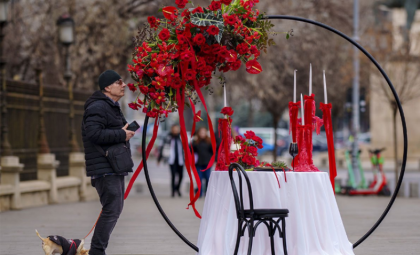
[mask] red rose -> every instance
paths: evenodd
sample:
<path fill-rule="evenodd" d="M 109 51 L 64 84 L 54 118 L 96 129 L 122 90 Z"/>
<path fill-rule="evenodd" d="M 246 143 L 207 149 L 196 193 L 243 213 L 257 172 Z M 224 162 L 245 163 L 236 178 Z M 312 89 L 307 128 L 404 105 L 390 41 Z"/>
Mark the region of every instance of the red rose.
<path fill-rule="evenodd" d="M 216 11 L 220 9 L 221 9 L 221 2 L 219 1 L 212 1 L 212 2 L 208 9 L 213 10 L 211 11 Z"/>
<path fill-rule="evenodd" d="M 228 72 L 230 70 L 230 66 L 228 65 L 224 65 L 220 67 L 219 66 L 219 71 L 222 72 Z"/>
<path fill-rule="evenodd" d="M 163 41 L 167 41 L 170 37 L 170 31 L 168 29 L 164 28 L 159 34 L 160 35 L 158 35 L 161 40 Z"/>
<path fill-rule="evenodd" d="M 181 59 L 185 61 L 189 61 L 194 57 L 194 53 L 191 51 L 188 50 L 181 53 Z"/>
<path fill-rule="evenodd" d="M 229 25 L 233 25 L 232 26 L 236 23 L 237 19 L 234 15 L 226 15 L 224 21 L 225 19 L 225 23 Z"/>
<path fill-rule="evenodd" d="M 175 2 L 180 9 L 185 8 L 185 7 L 188 2 L 188 0 L 176 0 Z"/>
<path fill-rule="evenodd" d="M 157 17 L 151 16 L 150 15 L 147 19 L 149 24 L 151 28 L 157 28 L 158 26 L 158 22 L 156 18 Z"/>
<path fill-rule="evenodd" d="M 226 5 L 227 5 L 231 4 L 232 0 L 221 0 L 222 3 Z"/>
<path fill-rule="evenodd" d="M 247 148 L 247 152 L 253 154 L 251 155 L 256 156 L 258 155 L 257 151 L 258 151 L 256 147 L 250 146 Z"/>
<path fill-rule="evenodd" d="M 194 70 L 190 69 L 188 69 L 185 73 L 185 79 L 188 80 L 192 80 L 196 79 L 196 72 Z"/>
<path fill-rule="evenodd" d="M 203 11 L 202 7 L 198 7 L 196 8 L 192 11 L 193 15 L 195 13 L 204 13 L 204 9 Z"/>
<path fill-rule="evenodd" d="M 252 131 L 246 131 L 244 135 L 246 139 L 252 139 L 255 135 L 256 134 Z"/>
<path fill-rule="evenodd" d="M 229 158 L 230 163 L 233 163 L 238 161 L 238 156 L 233 153 L 230 153 Z"/>
<path fill-rule="evenodd" d="M 244 139 L 241 135 L 237 135 L 234 139 L 235 143 L 241 143 L 246 140 L 244 140 Z"/>
<path fill-rule="evenodd" d="M 219 34 L 219 28 L 213 25 L 211 26 L 209 26 L 207 30 L 206 30 L 209 35 L 214 35 L 212 36 L 217 35 Z"/>
<path fill-rule="evenodd" d="M 194 38 L 193 40 L 195 44 L 200 46 L 204 44 L 206 41 L 205 36 L 204 38 L 203 34 L 199 33 L 201 34 L 197 34 Z"/>
<path fill-rule="evenodd" d="M 221 113 L 225 115 L 232 116 L 234 112 L 234 110 L 230 107 L 224 107 L 223 109 L 222 107 Z"/>
<path fill-rule="evenodd" d="M 231 70 L 235 71 L 239 69 L 242 63 L 241 60 L 238 60 L 232 63 L 231 64 L 230 66 Z"/>
<path fill-rule="evenodd" d="M 181 88 L 182 86 L 182 81 L 178 78 L 179 79 L 174 79 L 170 85 L 172 88 L 177 89 Z"/>
<path fill-rule="evenodd" d="M 217 58 L 213 55 L 209 55 L 205 57 L 207 63 L 209 64 L 214 63 L 214 62 L 216 59 Z"/>
<path fill-rule="evenodd" d="M 205 44 L 205 45 L 201 47 L 201 52 L 207 55 L 210 54 L 211 54 L 212 49 L 209 45 Z"/>
<path fill-rule="evenodd" d="M 262 72 L 262 68 L 260 64 L 255 60 L 251 60 L 246 63 L 246 71 L 249 73 L 254 74 L 258 74 Z"/>
<path fill-rule="evenodd" d="M 245 155 L 242 159 L 243 162 L 248 165 L 254 165 L 256 160 L 255 158 L 251 156 Z"/>

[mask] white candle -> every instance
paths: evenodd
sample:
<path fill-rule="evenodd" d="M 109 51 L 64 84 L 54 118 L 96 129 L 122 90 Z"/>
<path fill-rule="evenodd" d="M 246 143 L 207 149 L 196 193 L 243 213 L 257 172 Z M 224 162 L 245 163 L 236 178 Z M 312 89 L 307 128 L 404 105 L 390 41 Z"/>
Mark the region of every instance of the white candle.
<path fill-rule="evenodd" d="M 323 74 L 324 88 L 324 99 L 326 105 L 327 103 L 327 92 L 326 81 L 325 70 L 323 70 Z"/>
<path fill-rule="evenodd" d="M 313 95 L 312 94 L 312 66 L 310 63 L 310 68 L 309 83 L 309 96 Z"/>
<path fill-rule="evenodd" d="M 302 125 L 305 125 L 304 116 L 304 103 L 302 93 L 301 96 L 301 115 Z"/>
<path fill-rule="evenodd" d="M 296 103 L 296 74 L 297 70 L 294 70 L 294 91 L 293 98 L 293 102 Z"/>
<path fill-rule="evenodd" d="M 226 82 L 224 85 L 224 107 L 227 107 L 226 92 Z"/>

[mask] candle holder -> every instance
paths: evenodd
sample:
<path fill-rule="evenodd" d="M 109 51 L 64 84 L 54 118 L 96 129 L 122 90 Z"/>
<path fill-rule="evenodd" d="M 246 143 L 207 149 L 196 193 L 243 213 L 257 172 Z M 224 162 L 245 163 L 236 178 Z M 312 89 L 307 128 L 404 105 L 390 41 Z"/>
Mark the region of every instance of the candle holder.
<path fill-rule="evenodd" d="M 298 154 L 299 150 L 298 152 L 298 144 L 293 142 L 291 144 L 290 142 L 289 150 L 289 154 L 293 157 L 292 164 L 291 164 L 293 168 L 293 172 L 294 171 L 295 163 L 296 165 L 295 161 L 295 158 Z"/>

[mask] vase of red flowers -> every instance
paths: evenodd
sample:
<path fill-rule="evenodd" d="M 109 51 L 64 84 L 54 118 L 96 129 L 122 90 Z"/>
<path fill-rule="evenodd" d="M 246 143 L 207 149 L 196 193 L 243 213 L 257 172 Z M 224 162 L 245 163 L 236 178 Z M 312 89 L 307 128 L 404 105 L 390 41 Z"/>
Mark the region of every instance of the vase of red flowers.
<path fill-rule="evenodd" d="M 239 135 L 234 138 L 234 142 L 237 148 L 236 151 L 230 153 L 230 162 L 233 163 L 235 162 L 241 165 L 245 169 L 252 170 L 261 164 L 257 158 L 258 154 L 258 149 L 263 148 L 262 141 L 261 137 L 256 136 L 253 131 L 246 131 L 243 138 L 243 136 Z"/>

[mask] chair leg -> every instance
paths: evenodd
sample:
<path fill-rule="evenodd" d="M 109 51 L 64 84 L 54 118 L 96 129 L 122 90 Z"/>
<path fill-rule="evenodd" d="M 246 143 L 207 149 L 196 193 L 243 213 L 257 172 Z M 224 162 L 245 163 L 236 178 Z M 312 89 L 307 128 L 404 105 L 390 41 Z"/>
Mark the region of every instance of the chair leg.
<path fill-rule="evenodd" d="M 242 230 L 242 221 L 238 221 L 238 228 L 237 237 L 234 253 L 234 255 L 237 255 L 240 241 L 242 233 L 241 234 Z"/>
<path fill-rule="evenodd" d="M 271 245 L 271 251 L 272 255 L 275 255 L 274 238 L 275 234 L 275 228 L 273 228 L 273 224 L 274 223 L 270 222 L 270 228 L 269 233 Z"/>
<path fill-rule="evenodd" d="M 286 235 L 286 228 L 285 217 L 283 217 L 282 220 L 282 231 L 283 247 L 284 255 L 285 255 L 289 254 L 287 252 Z"/>
<path fill-rule="evenodd" d="M 253 240 L 254 236 L 254 226 L 253 219 L 248 227 L 249 229 L 249 236 L 248 253 L 246 254 L 251 255 L 252 249 Z"/>

